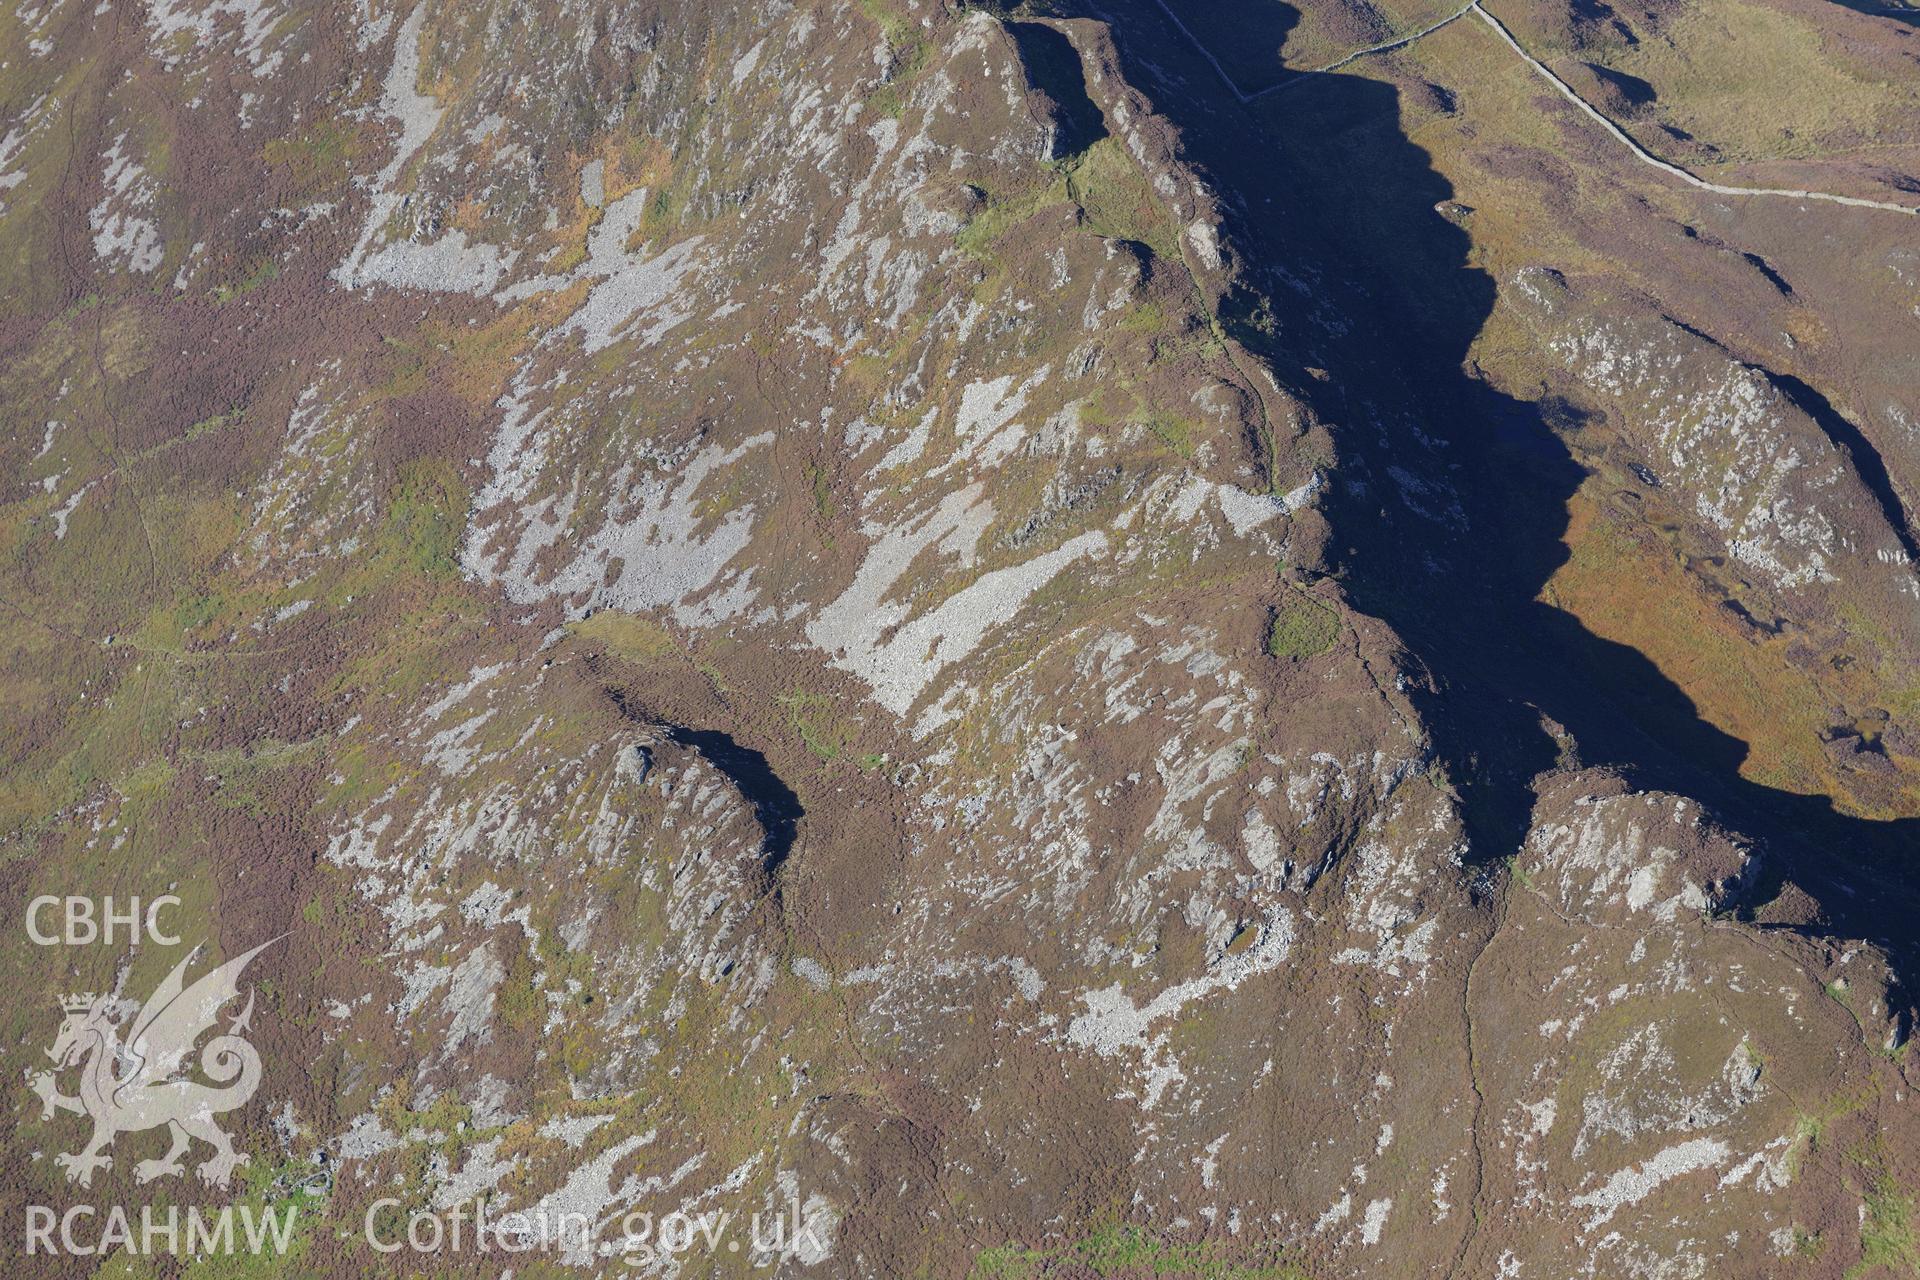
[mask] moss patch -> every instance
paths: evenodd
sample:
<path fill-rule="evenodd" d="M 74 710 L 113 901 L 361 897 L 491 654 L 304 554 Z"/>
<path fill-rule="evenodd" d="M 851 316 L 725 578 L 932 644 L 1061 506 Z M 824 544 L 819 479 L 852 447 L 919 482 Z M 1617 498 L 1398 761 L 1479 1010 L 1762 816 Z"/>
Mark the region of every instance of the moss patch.
<path fill-rule="evenodd" d="M 1268 653 L 1275 657 L 1296 660 L 1308 659 L 1330 651 L 1338 640 L 1341 627 L 1338 611 L 1305 595 L 1297 595 L 1276 610 L 1269 628 L 1266 645 Z"/>
<path fill-rule="evenodd" d="M 1868 1274 L 1879 1267 L 1896 1274 L 1920 1276 L 1920 1237 L 1916 1236 L 1914 1219 L 1915 1197 L 1901 1194 L 1899 1185 L 1887 1177 L 1880 1177 L 1866 1194 L 1861 1230 L 1862 1261 L 1858 1267 L 1849 1270 L 1848 1276 Z"/>
<path fill-rule="evenodd" d="M 1077 1241 L 1047 1248 L 1027 1248 L 1016 1244 L 987 1249 L 976 1256 L 970 1275 L 973 1280 L 1036 1280 L 1040 1277 L 1076 1275 L 1113 1276 L 1192 1276 L 1220 1280 L 1308 1280 L 1306 1272 L 1281 1260 L 1238 1258 L 1219 1243 L 1184 1244 L 1171 1242 L 1133 1226 L 1114 1225 L 1099 1229 Z"/>

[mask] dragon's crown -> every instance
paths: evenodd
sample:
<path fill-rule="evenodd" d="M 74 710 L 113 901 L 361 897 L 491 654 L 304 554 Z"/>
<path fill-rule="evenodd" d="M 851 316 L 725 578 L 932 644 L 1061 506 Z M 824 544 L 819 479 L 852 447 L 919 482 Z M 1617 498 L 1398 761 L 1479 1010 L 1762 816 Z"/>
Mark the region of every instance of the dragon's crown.
<path fill-rule="evenodd" d="M 91 1008 L 97 997 L 95 993 L 89 992 L 63 996 L 60 1001 L 62 1009 L 69 1013 L 86 1012 Z"/>

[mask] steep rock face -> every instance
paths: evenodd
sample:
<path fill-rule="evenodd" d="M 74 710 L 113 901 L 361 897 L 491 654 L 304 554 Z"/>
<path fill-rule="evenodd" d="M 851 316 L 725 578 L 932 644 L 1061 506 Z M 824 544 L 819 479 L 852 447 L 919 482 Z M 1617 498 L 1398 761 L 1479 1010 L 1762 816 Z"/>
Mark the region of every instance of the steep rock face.
<path fill-rule="evenodd" d="M 1631 793 L 1618 781 L 1601 791 L 1590 776 L 1570 775 L 1542 788 L 1541 808 L 1517 869 L 1538 887 L 1559 914 L 1602 927 L 1626 926 L 1642 913 L 1661 921 L 1728 910 L 1740 886 L 1754 873 L 1751 853 L 1734 837 L 1713 827 L 1695 803 L 1679 796 Z"/>
<path fill-rule="evenodd" d="M 1581 299 L 1557 273 L 1534 271 L 1515 281 L 1516 306 L 1529 316 L 1547 350 L 1562 360 L 1573 391 L 1599 411 L 1598 429 L 1614 444 L 1609 457 L 1659 510 L 1648 517 L 1685 520 L 1684 543 L 1701 574 L 1760 625 L 1795 628 L 1806 656 L 1843 645 L 1869 647 L 1868 658 L 1894 683 L 1912 678 L 1901 671 L 1914 651 L 1911 601 L 1920 597 L 1906 513 L 1870 446 L 1844 430 L 1837 439 L 1763 370 L 1742 364 L 1708 339 L 1671 320 L 1642 315 L 1612 318 L 1626 307 Z M 1886 636 L 1852 634 L 1843 619 L 1855 610 L 1888 619 Z"/>
<path fill-rule="evenodd" d="M 562 1266 L 606 1266 L 628 1212 L 801 1210 L 811 1243 L 713 1264 L 859 1276 L 1071 1265 L 1123 1229 L 1138 1267 L 1295 1266 L 1311 1274 L 1757 1274 L 1858 1213 L 1856 1146 L 1909 1149 L 1901 990 L 1876 952 L 1737 923 L 1766 851 L 1688 797 L 1585 768 L 1570 736 L 1509 848 L 1470 812 L 1483 743 L 1458 751 L 1444 674 L 1363 603 L 1385 595 L 1339 547 L 1413 526 L 1412 573 L 1482 536 L 1474 494 L 1433 409 L 1383 379 L 1401 355 L 1347 261 L 1204 166 L 1125 43 L 1157 37 L 1134 13 L 1018 22 L 930 5 L 421 4 L 328 12 L 217 3 L 104 15 L 56 5 L 30 16 L 4 231 L 14 261 L 62 265 L 9 315 L 11 435 L 10 584 L 47 605 L 8 637 L 35 671 L 7 800 L 31 893 L 82 867 L 127 892 L 188 881 L 225 947 L 282 929 L 280 1053 L 251 1127 L 279 1162 L 334 1170 L 327 1215 L 349 1225 L 395 1186 L 417 1204 L 584 1212 L 590 1240 L 550 1241 Z M 1538 341 L 1694 503 L 1689 545 L 1755 567 L 1755 598 L 1894 601 L 1912 581 L 1893 532 L 1813 427 L 1708 344 L 1643 316 L 1575 324 L 1553 303 Z M 1226 121 L 1236 106 L 1170 48 L 1158 70 Z M 1685 411 L 1663 435 L 1653 387 L 1607 375 L 1609 364 L 1670 375 Z M 366 1251 L 322 1233 L 306 1246 L 323 1273 L 356 1274 Z M 1768 462 L 1793 446 L 1821 464 L 1780 479 Z M 1700 431 L 1752 465 L 1712 467 Z M 28 197 L 86 218 L 33 221 Z M 52 1189 L 44 1161 L 7 1192 Z"/>

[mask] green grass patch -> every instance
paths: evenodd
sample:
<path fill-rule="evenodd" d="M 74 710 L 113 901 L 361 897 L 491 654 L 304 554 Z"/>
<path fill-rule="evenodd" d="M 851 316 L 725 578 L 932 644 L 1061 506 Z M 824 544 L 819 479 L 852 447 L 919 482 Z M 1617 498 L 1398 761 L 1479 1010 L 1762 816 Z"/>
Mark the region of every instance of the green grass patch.
<path fill-rule="evenodd" d="M 333 120 L 323 120 L 296 137 L 271 139 L 263 146 L 263 159 L 269 167 L 284 171 L 295 193 L 303 196 L 331 191 L 344 185 L 350 176 L 353 159 L 360 150 L 357 134 L 349 125 Z"/>
<path fill-rule="evenodd" d="M 1215 1242 L 1188 1244 L 1171 1242 L 1134 1226 L 1116 1225 L 1098 1229 L 1078 1241 L 1049 1248 L 1031 1248 L 1014 1244 L 987 1249 L 977 1254 L 970 1275 L 971 1280 L 1039 1280 L 1043 1277 L 1090 1275 L 1099 1276 L 1203 1277 L 1207 1280 L 1307 1280 L 1307 1273 L 1293 1265 L 1271 1258 L 1236 1257 L 1225 1245 Z"/>
<path fill-rule="evenodd" d="M 666 661 L 680 654 L 680 647 L 666 630 L 654 622 L 633 615 L 602 609 L 589 618 L 567 624 L 568 633 L 599 647 L 619 658 L 641 665 L 651 665 Z"/>
<path fill-rule="evenodd" d="M 268 811 L 275 781 L 288 769 L 318 759 L 325 745 L 320 738 L 291 743 L 269 739 L 250 747 L 203 753 L 198 758 L 216 780 L 215 803 L 224 808 L 262 815 Z"/>
<path fill-rule="evenodd" d="M 850 733 L 833 713 L 834 701 L 827 696 L 794 691 L 779 696 L 776 700 L 785 711 L 788 725 L 800 738 L 806 748 L 823 761 L 830 761 L 841 755 L 847 748 Z"/>
<path fill-rule="evenodd" d="M 433 459 L 408 464 L 391 494 L 386 522 L 380 536 L 383 556 L 432 581 L 453 581 L 459 577 L 457 551 L 468 500 L 466 489 L 448 464 Z"/>
<path fill-rule="evenodd" d="M 1915 1197 L 1901 1194 L 1899 1185 L 1890 1177 L 1882 1176 L 1875 1181 L 1866 1194 L 1861 1230 L 1862 1262 L 1846 1274 L 1850 1276 L 1868 1274 L 1878 1267 L 1894 1273 L 1920 1277 L 1920 1236 L 1915 1235 Z"/>
<path fill-rule="evenodd" d="M 996 245 L 1006 234 L 1049 205 L 1069 199 L 1064 178 L 1048 170 L 1040 170 L 1042 180 L 1017 191 L 1005 193 L 988 192 L 976 187 L 986 198 L 986 206 L 974 215 L 955 236 L 956 247 L 968 255 L 984 261 L 992 260 Z"/>
<path fill-rule="evenodd" d="M 224 303 L 235 297 L 247 294 L 278 278 L 281 269 L 276 258 L 266 257 L 253 264 L 241 278 L 235 282 L 218 286 L 211 293 L 217 303 Z"/>
<path fill-rule="evenodd" d="M 904 74 L 910 63 L 914 71 L 925 62 L 925 44 L 918 27 L 908 15 L 889 0 L 859 0 L 860 8 L 878 26 L 893 52 L 896 67 Z"/>
<path fill-rule="evenodd" d="M 1182 459 L 1192 459 L 1195 449 L 1191 424 L 1185 420 L 1162 414 L 1153 414 L 1146 419 L 1144 424 L 1153 435 Z"/>
<path fill-rule="evenodd" d="M 1335 609 L 1307 596 L 1298 595 L 1276 610 L 1269 628 L 1266 646 L 1268 653 L 1275 657 L 1296 660 L 1308 659 L 1330 651 L 1337 641 L 1341 630 L 1340 616 Z"/>
<path fill-rule="evenodd" d="M 808 469 L 808 475 L 815 512 L 822 520 L 830 520 L 838 514 L 838 508 L 833 497 L 830 479 L 825 470 L 817 465 L 811 465 Z"/>
<path fill-rule="evenodd" d="M 1179 256 L 1172 229 L 1156 201 L 1144 175 L 1118 141 L 1110 137 L 1099 140 L 1082 153 L 1061 163 L 1067 193 L 1082 209 L 1087 230 L 1106 238 L 1127 240 L 1148 245 L 1158 257 L 1173 259 Z"/>

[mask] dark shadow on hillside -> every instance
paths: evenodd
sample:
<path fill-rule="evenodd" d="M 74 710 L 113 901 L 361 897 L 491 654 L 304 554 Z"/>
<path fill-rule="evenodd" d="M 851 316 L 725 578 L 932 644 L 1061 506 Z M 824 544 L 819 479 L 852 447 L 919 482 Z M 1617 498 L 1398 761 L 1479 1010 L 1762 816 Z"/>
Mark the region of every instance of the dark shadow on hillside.
<path fill-rule="evenodd" d="M 1857 425 L 1840 413 L 1825 396 L 1799 378 L 1762 369 L 1763 374 L 1797 407 L 1811 418 L 1837 447 L 1848 456 L 1858 477 L 1867 488 L 1909 558 L 1920 563 L 1920 546 L 1911 520 L 1881 456 Z"/>
<path fill-rule="evenodd" d="M 723 730 L 693 728 L 664 718 L 610 678 L 606 665 L 598 656 L 590 655 L 585 663 L 611 705 L 630 723 L 655 730 L 676 744 L 691 749 L 728 779 L 751 808 L 763 832 L 761 859 L 771 892 L 780 894 L 779 872 L 792 854 L 799 835 L 799 824 L 807 814 L 797 794 L 772 766 L 765 753 L 744 745 Z"/>
<path fill-rule="evenodd" d="M 1904 5 L 1887 5 L 1876 3 L 1872 0 L 1831 0 L 1841 7 L 1866 15 L 1884 18 L 1911 26 L 1920 26 L 1920 7 Z"/>
<path fill-rule="evenodd" d="M 1054 133 L 1050 158 L 1056 159 L 1081 153 L 1107 135 L 1104 116 L 1087 92 L 1084 71 L 1079 55 L 1065 35 L 1044 23 L 1010 21 L 1005 24 L 1020 56 L 1029 89 L 1049 107 Z"/>
<path fill-rule="evenodd" d="M 729 779 L 751 806 L 764 832 L 763 863 L 769 876 L 776 876 L 793 849 L 799 821 L 806 814 L 796 794 L 774 770 L 763 752 L 744 746 L 722 731 L 696 729 L 680 725 L 666 725 L 666 736 L 674 742 L 692 748 Z"/>
<path fill-rule="evenodd" d="M 1199 5 L 1187 0 L 1167 0 L 1189 30 L 1208 46 L 1242 93 L 1256 94 L 1285 81 L 1294 73 L 1286 66 L 1283 54 L 1288 39 L 1300 21 L 1300 10 L 1282 0 L 1213 0 Z"/>
<path fill-rule="evenodd" d="M 1552 427 L 1571 407 L 1504 396 L 1463 366 L 1495 303 L 1495 281 L 1468 263 L 1469 236 L 1435 209 L 1455 193 L 1400 130 L 1397 90 L 1362 77 L 1332 74 L 1249 108 L 1234 102 L 1205 61 L 1175 49 L 1178 38 L 1150 0 L 1087 0 L 1079 12 L 1111 22 L 1132 80 L 1150 86 L 1157 108 L 1181 127 L 1187 152 L 1238 212 L 1229 233 L 1272 305 L 1272 325 L 1238 324 L 1235 331 L 1335 426 L 1342 462 L 1327 510 L 1335 531 L 1331 566 L 1358 607 L 1389 622 L 1437 686 L 1420 708 L 1461 793 L 1474 858 L 1489 863 L 1516 852 L 1530 824 L 1535 777 L 1563 762 L 1563 746 L 1546 722 L 1565 726 L 1584 764 L 1620 766 L 1641 787 L 1691 794 L 1764 847 L 1772 887 L 1789 878 L 1819 897 L 1835 934 L 1881 941 L 1913 990 L 1913 853 L 1920 848 L 1920 820 L 1875 823 L 1839 814 L 1827 798 L 1791 795 L 1740 777 L 1748 746 L 1704 720 L 1687 696 L 1638 651 L 1592 634 L 1576 618 L 1535 598 L 1566 557 L 1567 502 L 1586 474 Z M 1314 311 L 1334 313 L 1348 328 L 1314 325 Z M 1331 373 L 1324 383 L 1304 374 L 1311 365 Z M 1311 277 L 1309 294 L 1288 282 Z"/>
<path fill-rule="evenodd" d="M 1653 85 L 1643 79 L 1597 63 L 1585 62 L 1585 67 L 1596 79 L 1609 88 L 1619 101 L 1619 108 L 1630 112 L 1638 108 L 1654 103 L 1657 99 L 1657 93 Z"/>

